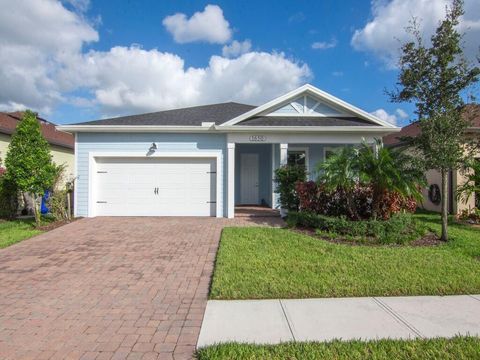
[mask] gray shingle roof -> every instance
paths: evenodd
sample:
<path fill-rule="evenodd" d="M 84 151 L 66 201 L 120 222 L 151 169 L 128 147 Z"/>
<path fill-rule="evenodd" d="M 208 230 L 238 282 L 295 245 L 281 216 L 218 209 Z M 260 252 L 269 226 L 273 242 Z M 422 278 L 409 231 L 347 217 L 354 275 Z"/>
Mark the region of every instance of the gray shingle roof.
<path fill-rule="evenodd" d="M 255 106 L 232 102 L 192 107 L 135 115 L 79 123 L 74 125 L 161 125 L 166 126 L 170 125 L 175 126 L 201 126 L 201 122 L 214 122 L 218 125 L 221 124 L 255 108 Z"/>
<path fill-rule="evenodd" d="M 379 126 L 363 119 L 356 117 L 303 117 L 281 116 L 257 116 L 241 122 L 237 125 L 244 126 Z"/>
<path fill-rule="evenodd" d="M 222 124 L 234 118 L 255 108 L 255 106 L 231 102 L 223 103 L 185 108 L 142 114 L 119 117 L 79 123 L 74 125 L 120 125 L 183 126 L 201 126 L 201 122 L 213 122 L 217 125 Z M 306 117 L 284 116 L 256 116 L 236 124 L 239 126 L 379 126 L 358 117 Z"/>

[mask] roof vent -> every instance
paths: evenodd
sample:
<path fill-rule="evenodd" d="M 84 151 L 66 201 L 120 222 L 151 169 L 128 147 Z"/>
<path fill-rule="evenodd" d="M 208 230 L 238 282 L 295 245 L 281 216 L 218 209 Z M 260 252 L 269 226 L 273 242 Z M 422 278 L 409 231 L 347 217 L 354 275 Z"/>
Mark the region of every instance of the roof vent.
<path fill-rule="evenodd" d="M 202 127 L 206 127 L 210 128 L 215 126 L 215 122 L 202 122 L 201 125 Z"/>

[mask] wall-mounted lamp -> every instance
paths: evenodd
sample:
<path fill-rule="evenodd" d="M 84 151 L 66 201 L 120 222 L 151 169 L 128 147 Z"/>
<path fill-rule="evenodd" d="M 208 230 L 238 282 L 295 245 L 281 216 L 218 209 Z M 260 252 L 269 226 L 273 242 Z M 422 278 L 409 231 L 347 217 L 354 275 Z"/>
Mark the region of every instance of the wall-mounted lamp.
<path fill-rule="evenodd" d="M 156 143 L 152 143 L 152 144 L 149 149 L 149 152 L 153 152 L 157 150 L 157 146 Z"/>

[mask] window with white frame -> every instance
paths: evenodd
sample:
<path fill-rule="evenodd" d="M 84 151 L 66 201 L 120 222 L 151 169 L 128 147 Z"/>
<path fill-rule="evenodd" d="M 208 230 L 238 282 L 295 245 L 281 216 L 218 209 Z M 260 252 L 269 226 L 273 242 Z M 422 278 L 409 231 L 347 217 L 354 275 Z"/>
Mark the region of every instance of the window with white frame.
<path fill-rule="evenodd" d="M 287 154 L 287 164 L 290 165 L 304 166 L 307 172 L 308 170 L 308 148 L 289 148 Z"/>

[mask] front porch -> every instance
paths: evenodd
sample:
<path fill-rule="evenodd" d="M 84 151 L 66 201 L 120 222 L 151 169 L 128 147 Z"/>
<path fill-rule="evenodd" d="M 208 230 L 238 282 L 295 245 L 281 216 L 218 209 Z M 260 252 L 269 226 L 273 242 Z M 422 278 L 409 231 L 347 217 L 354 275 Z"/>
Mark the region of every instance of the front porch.
<path fill-rule="evenodd" d="M 278 143 L 239 142 L 228 144 L 227 174 L 228 190 L 227 198 L 228 210 L 228 217 L 247 216 L 266 214 L 278 216 L 278 197 L 275 191 L 274 174 L 276 169 L 283 165 L 290 164 L 305 166 L 308 180 L 315 180 L 317 176 L 316 167 L 318 163 L 324 160 L 326 156 L 337 148 L 349 145 L 344 143 L 303 143 L 299 142 L 293 143 Z M 266 141 L 266 137 L 264 136 L 259 138 Z M 266 210 L 276 210 L 271 213 Z"/>

